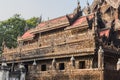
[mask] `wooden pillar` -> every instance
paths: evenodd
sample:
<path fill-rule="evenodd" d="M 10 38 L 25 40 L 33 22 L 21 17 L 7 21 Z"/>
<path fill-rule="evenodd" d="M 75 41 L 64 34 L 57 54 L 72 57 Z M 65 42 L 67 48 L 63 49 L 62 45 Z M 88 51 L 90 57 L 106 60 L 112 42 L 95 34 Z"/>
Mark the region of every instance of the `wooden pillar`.
<path fill-rule="evenodd" d="M 52 70 L 55 70 L 56 68 L 56 62 L 55 57 L 52 61 Z"/>
<path fill-rule="evenodd" d="M 120 59 L 119 57 L 117 64 L 117 69 L 119 72 L 120 68 Z"/>
<path fill-rule="evenodd" d="M 21 73 L 20 76 L 20 80 L 27 80 L 25 79 L 26 75 L 26 71 L 25 67 L 22 63 L 19 65 L 20 73 Z"/>
<path fill-rule="evenodd" d="M 8 67 L 6 62 L 2 62 L 1 65 L 0 76 L 0 80 L 9 80 L 9 72 L 10 68 Z"/>
<path fill-rule="evenodd" d="M 75 59 L 73 55 L 70 60 L 71 62 L 71 66 L 74 67 L 75 67 Z"/>
<path fill-rule="evenodd" d="M 99 47 L 98 56 L 98 68 L 100 71 L 100 80 L 104 80 L 104 52 L 101 46 Z"/>
<path fill-rule="evenodd" d="M 104 69 L 104 52 L 101 46 L 100 47 L 98 53 L 98 69 Z"/>

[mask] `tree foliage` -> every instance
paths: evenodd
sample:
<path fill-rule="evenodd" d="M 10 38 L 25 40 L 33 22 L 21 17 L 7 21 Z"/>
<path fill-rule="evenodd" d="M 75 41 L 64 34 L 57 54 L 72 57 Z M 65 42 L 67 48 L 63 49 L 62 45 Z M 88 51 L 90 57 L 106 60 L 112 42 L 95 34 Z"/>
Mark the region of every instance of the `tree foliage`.
<path fill-rule="evenodd" d="M 38 24 L 37 23 L 38 18 L 36 17 L 31 18 L 27 20 L 26 20 L 22 18 L 21 17 L 19 14 L 15 14 L 14 16 L 4 21 L 1 21 L 0 24 L 0 52 L 2 48 L 2 44 L 4 40 L 6 46 L 9 48 L 16 47 L 17 45 L 17 37 L 23 35 L 23 34 L 26 30 L 25 30 L 27 26 L 27 29 L 29 29 L 34 27 Z"/>
<path fill-rule="evenodd" d="M 27 20 L 26 21 L 27 25 L 29 28 L 33 28 L 37 26 L 38 18 L 34 17 L 32 18 L 31 18 Z"/>

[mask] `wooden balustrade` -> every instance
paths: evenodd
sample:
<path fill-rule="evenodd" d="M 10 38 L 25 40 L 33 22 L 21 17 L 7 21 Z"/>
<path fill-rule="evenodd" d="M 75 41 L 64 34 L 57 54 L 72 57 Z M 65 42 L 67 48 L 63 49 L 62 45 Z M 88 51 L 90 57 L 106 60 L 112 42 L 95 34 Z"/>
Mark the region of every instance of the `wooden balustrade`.
<path fill-rule="evenodd" d="M 91 44 L 87 46 L 86 45 L 86 44 L 83 45 L 84 42 L 79 42 L 81 43 L 67 44 L 57 45 L 53 47 L 52 46 L 48 47 L 41 48 L 29 50 L 28 51 L 24 51 L 20 53 L 14 53 L 15 58 L 16 60 L 21 59 L 29 58 L 41 56 L 53 55 L 64 54 L 75 53 L 81 51 L 83 50 L 81 49 L 85 49 L 86 52 L 88 50 L 89 52 L 89 48 L 94 51 L 94 49 L 91 49 L 90 46 L 92 47 L 94 46 L 91 46 Z M 4 56 L 7 57 L 7 60 L 13 60 L 13 56 L 11 54 L 8 54 Z M 87 44 L 89 43 L 87 42 L 86 42 Z"/>

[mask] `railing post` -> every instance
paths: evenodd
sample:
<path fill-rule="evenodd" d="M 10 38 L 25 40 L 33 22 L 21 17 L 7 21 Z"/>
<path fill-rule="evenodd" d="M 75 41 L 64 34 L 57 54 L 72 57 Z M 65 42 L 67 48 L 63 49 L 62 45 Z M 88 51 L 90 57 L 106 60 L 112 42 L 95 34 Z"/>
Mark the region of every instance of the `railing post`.
<path fill-rule="evenodd" d="M 100 45 L 98 52 L 98 68 L 100 71 L 100 80 L 104 80 L 104 52 L 101 46 Z"/>
<path fill-rule="evenodd" d="M 119 57 L 117 64 L 117 71 L 119 71 L 120 69 L 120 59 Z"/>
<path fill-rule="evenodd" d="M 104 52 L 101 46 L 100 47 L 98 53 L 98 69 L 104 69 Z"/>
<path fill-rule="evenodd" d="M 6 65 L 8 64 L 4 62 L 3 61 L 1 65 L 0 76 L 0 80 L 9 80 L 9 72 L 10 68 Z"/>

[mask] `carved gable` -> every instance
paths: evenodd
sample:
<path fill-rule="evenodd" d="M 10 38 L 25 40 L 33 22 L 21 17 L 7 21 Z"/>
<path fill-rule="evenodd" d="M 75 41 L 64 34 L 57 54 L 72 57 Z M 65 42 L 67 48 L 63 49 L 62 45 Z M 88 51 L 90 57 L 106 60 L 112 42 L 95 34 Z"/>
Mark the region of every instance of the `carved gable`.
<path fill-rule="evenodd" d="M 106 0 L 106 2 L 114 8 L 118 8 L 120 4 L 120 0 Z"/>

